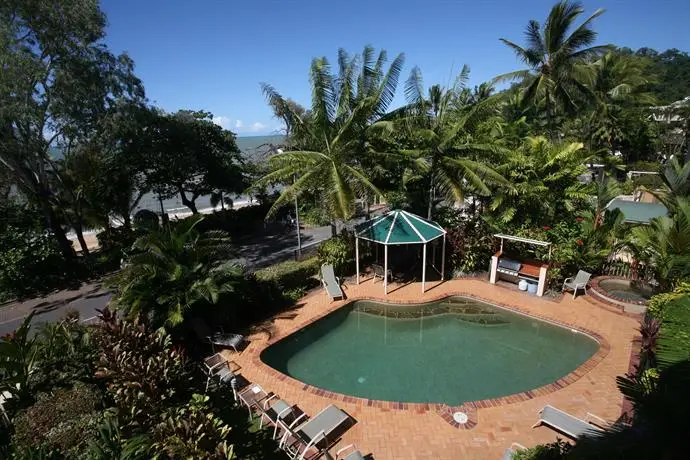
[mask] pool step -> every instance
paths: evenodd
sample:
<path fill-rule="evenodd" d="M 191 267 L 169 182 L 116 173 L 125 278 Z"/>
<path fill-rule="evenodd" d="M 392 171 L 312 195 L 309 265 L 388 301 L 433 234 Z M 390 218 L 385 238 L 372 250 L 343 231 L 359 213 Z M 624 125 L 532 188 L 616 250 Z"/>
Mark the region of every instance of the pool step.
<path fill-rule="evenodd" d="M 450 314 L 465 322 L 478 325 L 491 326 L 504 325 L 509 324 L 500 313 L 472 302 L 442 302 L 433 306 L 409 308 L 401 307 L 397 306 L 392 308 L 373 305 L 361 306 L 357 309 L 360 313 L 375 316 L 392 318 L 397 319 L 417 319 Z"/>

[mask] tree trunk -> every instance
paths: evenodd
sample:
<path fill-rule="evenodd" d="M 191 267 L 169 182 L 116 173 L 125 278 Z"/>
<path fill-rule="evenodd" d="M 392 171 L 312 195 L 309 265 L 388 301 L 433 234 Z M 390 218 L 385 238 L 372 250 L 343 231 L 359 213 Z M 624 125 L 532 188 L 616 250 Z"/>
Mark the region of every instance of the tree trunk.
<path fill-rule="evenodd" d="M 129 213 L 125 213 L 123 216 L 124 222 L 124 227 L 128 230 L 132 229 L 131 228 L 131 217 Z"/>
<path fill-rule="evenodd" d="M 222 191 L 220 191 L 220 196 L 221 208 L 224 212 L 225 208 L 224 195 Z"/>
<path fill-rule="evenodd" d="M 57 216 L 53 210 L 50 204 L 45 197 L 39 197 L 40 203 L 48 224 L 60 248 L 62 254 L 65 259 L 70 260 L 75 258 L 75 253 L 71 242 L 66 236 L 64 229 L 63 229 Z"/>
<path fill-rule="evenodd" d="M 431 220 L 432 216 L 433 202 L 433 190 L 434 186 L 433 182 L 433 178 L 430 178 L 429 190 L 428 197 L 428 205 L 427 220 Z"/>
<path fill-rule="evenodd" d="M 191 210 L 193 214 L 198 214 L 198 212 L 197 208 L 195 204 L 195 200 L 193 197 L 191 200 L 187 198 L 186 194 L 183 189 L 179 188 L 182 203 Z"/>
<path fill-rule="evenodd" d="M 88 256 L 89 254 L 88 246 L 84 238 L 83 233 L 83 229 L 81 223 L 78 223 L 78 224 L 74 226 L 75 228 L 74 229 L 77 236 L 77 238 L 80 244 L 83 256 Z"/>
<path fill-rule="evenodd" d="M 337 223 L 334 219 L 330 224 L 331 230 L 331 236 L 333 237 L 337 236 Z"/>

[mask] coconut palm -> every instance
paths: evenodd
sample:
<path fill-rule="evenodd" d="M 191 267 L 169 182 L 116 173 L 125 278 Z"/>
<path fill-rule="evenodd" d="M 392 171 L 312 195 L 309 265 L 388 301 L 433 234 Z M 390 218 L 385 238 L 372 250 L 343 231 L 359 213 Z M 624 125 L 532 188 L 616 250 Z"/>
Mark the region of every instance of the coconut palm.
<path fill-rule="evenodd" d="M 609 52 L 590 65 L 590 80 L 588 84 L 593 95 L 595 103 L 593 112 L 588 121 L 590 130 L 589 137 L 601 146 L 612 152 L 618 149 L 624 136 L 621 119 L 629 109 L 653 105 L 656 101 L 652 94 L 648 92 L 648 86 L 652 81 L 645 61 L 637 57 L 627 56 L 617 52 Z"/>
<path fill-rule="evenodd" d="M 242 276 L 241 266 L 227 260 L 233 255 L 227 234 L 221 231 L 208 231 L 200 234 L 196 227 L 204 218 L 185 220 L 174 226 L 166 226 L 141 237 L 134 242 L 132 252 L 121 275 L 117 277 L 119 293 L 114 303 L 128 315 L 144 314 L 150 318 L 154 327 L 180 325 L 189 311 L 199 306 L 217 304 L 221 294 L 232 292 Z"/>
<path fill-rule="evenodd" d="M 444 88 L 439 85 L 432 85 L 425 94 L 421 71 L 415 66 L 405 84 L 405 94 L 408 104 L 390 114 L 373 126 L 380 131 L 392 133 L 401 126 L 407 130 L 410 143 L 414 148 L 402 149 L 396 155 L 408 165 L 407 177 L 415 175 L 424 179 L 428 185 L 427 218 L 431 219 L 437 194 L 451 202 L 462 202 L 467 192 L 486 196 L 490 194 L 492 184 L 507 184 L 506 180 L 487 163 L 477 160 L 482 156 L 508 153 L 496 139 L 478 135 L 480 126 L 498 114 L 499 98 L 486 96 L 482 101 L 467 108 L 463 95 L 470 69 L 465 65 L 451 88 Z"/>
<path fill-rule="evenodd" d="M 591 92 L 585 84 L 586 68 L 583 64 L 589 59 L 597 56 L 610 49 L 610 45 L 600 46 L 592 46 L 598 35 L 591 27 L 592 21 L 603 13 L 603 9 L 598 9 L 580 25 L 570 32 L 575 22 L 584 12 L 582 3 L 563 0 L 553 6 L 547 19 L 543 26 L 536 20 L 530 20 L 524 32 L 527 42 L 525 48 L 505 38 L 499 39 L 514 51 L 518 58 L 527 65 L 528 69 L 511 72 L 497 77 L 495 81 L 521 79 L 525 85 L 522 95 L 523 104 L 528 106 L 540 103 L 545 107 L 551 137 L 555 136 L 555 125 L 556 109 L 561 108 L 572 114 L 578 106 L 578 98 L 591 98 Z"/>
<path fill-rule="evenodd" d="M 254 183 L 258 187 L 279 183 L 286 185 L 269 212 L 269 216 L 301 194 L 311 193 L 317 196 L 333 221 L 350 218 L 353 214 L 355 199 L 381 194 L 369 179 L 358 157 L 366 149 L 365 132 L 368 127 L 385 113 L 394 96 L 404 59 L 402 54 L 398 55 L 386 70 L 387 55 L 383 50 L 376 57 L 373 48 L 367 46 L 361 55 L 351 56 L 341 49 L 338 56 L 338 74 L 333 74 L 328 60 L 324 57 L 314 59 L 311 64 L 310 77 L 312 92 L 311 110 L 301 113 L 271 86 L 263 83 L 262 88 L 270 106 L 289 125 L 291 141 L 286 152 L 280 151 L 269 159 L 270 172 Z"/>

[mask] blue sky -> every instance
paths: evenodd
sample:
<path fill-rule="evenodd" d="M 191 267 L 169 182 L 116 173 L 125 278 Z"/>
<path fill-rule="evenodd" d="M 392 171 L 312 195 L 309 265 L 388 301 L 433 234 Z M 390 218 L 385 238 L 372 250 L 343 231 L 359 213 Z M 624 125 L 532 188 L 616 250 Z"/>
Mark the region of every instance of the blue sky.
<path fill-rule="evenodd" d="M 280 128 L 280 122 L 272 117 L 259 88 L 259 82 L 269 82 L 283 94 L 309 106 L 308 68 L 312 57 L 326 56 L 334 63 L 338 47 L 342 47 L 352 53 L 359 52 L 366 44 L 385 49 L 391 57 L 403 51 L 407 57 L 401 80 L 401 84 L 415 64 L 421 68 L 426 86 L 436 83 L 446 84 L 465 62 L 471 67 L 470 85 L 476 85 L 501 73 L 522 68 L 511 51 L 497 40 L 502 36 L 522 44 L 522 32 L 529 19 L 544 20 L 555 0 L 367 0 L 248 0 L 102 0 L 101 4 L 108 18 L 107 43 L 113 52 L 127 52 L 135 61 L 137 75 L 143 80 L 149 100 L 167 111 L 182 109 L 203 109 L 213 113 L 219 123 L 240 135 L 270 134 Z M 661 50 L 672 48 L 690 51 L 690 0 L 585 0 L 586 15 L 605 7 L 606 13 L 594 22 L 601 42 L 636 48 L 645 46 Z M 403 103 L 400 86 L 395 104 Z"/>

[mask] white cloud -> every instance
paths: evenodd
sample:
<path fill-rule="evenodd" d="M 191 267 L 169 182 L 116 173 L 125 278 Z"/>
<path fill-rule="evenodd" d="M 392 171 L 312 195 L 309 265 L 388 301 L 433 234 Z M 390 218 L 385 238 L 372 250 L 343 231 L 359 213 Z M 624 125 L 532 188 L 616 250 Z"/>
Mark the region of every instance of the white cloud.
<path fill-rule="evenodd" d="M 222 127 L 226 129 L 228 128 L 231 120 L 228 117 L 224 116 L 214 116 L 212 120 L 215 124 Z"/>
<path fill-rule="evenodd" d="M 267 130 L 267 125 L 257 121 L 247 126 L 243 120 L 239 119 L 232 119 L 226 116 L 214 116 L 212 120 L 214 123 L 226 129 L 230 129 L 237 133 L 255 133 Z"/>

